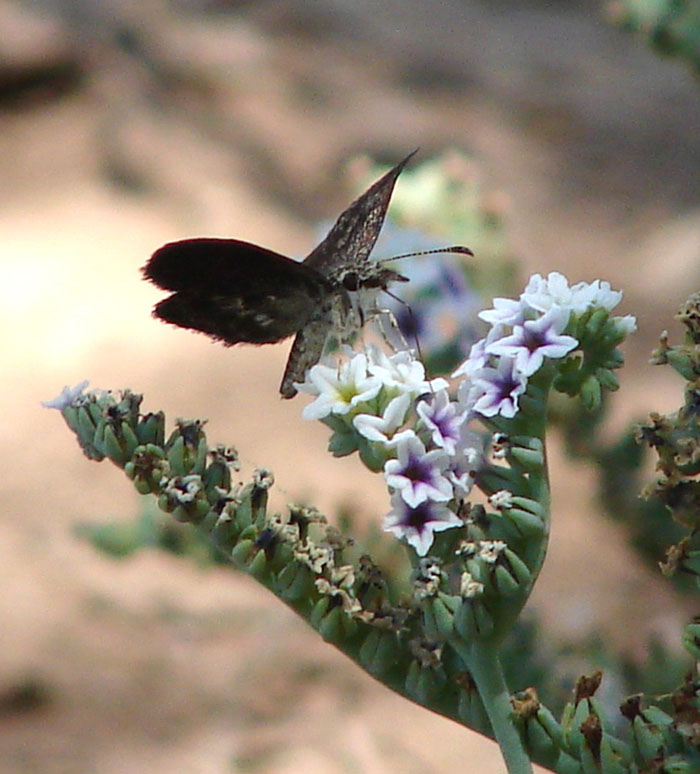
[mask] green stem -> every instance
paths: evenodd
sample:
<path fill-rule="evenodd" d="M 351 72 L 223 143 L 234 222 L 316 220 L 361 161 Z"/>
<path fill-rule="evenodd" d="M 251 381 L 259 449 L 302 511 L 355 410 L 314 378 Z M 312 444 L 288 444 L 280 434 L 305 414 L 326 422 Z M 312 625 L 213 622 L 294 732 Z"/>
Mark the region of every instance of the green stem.
<path fill-rule="evenodd" d="M 490 721 L 496 741 L 499 745 L 509 774 L 532 774 L 532 765 L 518 732 L 512 720 L 513 710 L 498 653 L 498 644 L 492 640 L 479 640 L 469 643 L 456 638 L 449 641 L 465 662 L 471 674 Z"/>

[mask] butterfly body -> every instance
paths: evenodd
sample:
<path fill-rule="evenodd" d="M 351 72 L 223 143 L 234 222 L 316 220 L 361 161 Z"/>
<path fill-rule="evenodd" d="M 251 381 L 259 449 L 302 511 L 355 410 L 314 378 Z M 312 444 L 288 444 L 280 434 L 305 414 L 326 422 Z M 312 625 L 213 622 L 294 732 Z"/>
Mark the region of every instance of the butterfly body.
<path fill-rule="evenodd" d="M 369 257 L 383 223 L 396 179 L 410 158 L 410 154 L 366 191 L 342 213 L 325 239 L 300 263 L 278 253 L 250 243 L 233 239 L 200 238 L 168 243 L 155 252 L 143 270 L 144 277 L 172 294 L 155 306 L 153 313 L 158 318 L 175 325 L 200 331 L 228 346 L 243 342 L 258 344 L 274 343 L 296 334 L 280 389 L 282 397 L 289 398 L 297 394 L 293 383 L 303 381 L 306 371 L 320 359 L 329 334 L 338 332 L 341 338 L 364 323 L 363 292 L 384 289 L 392 282 L 407 280 L 393 270 L 378 267 Z"/>

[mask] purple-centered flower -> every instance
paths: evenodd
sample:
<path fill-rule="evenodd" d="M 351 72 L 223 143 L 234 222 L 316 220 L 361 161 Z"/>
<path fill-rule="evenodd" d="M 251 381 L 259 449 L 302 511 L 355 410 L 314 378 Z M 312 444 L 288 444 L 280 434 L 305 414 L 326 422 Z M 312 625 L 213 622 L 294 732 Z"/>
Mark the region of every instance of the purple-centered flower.
<path fill-rule="evenodd" d="M 470 378 L 476 373 L 488 365 L 490 358 L 488 351 L 488 347 L 494 342 L 500 339 L 504 335 L 505 329 L 503 325 L 498 324 L 491 328 L 486 337 L 478 341 L 472 345 L 469 356 L 466 361 L 459 366 L 452 374 L 453 379 L 462 376 L 466 376 Z"/>
<path fill-rule="evenodd" d="M 453 492 L 452 486 L 443 473 L 449 462 L 449 457 L 443 450 L 439 449 L 426 452 L 424 443 L 414 434 L 401 439 L 396 446 L 398 459 L 388 460 L 385 465 L 384 472 L 387 485 L 400 493 L 402 498 L 409 506 L 414 507 L 427 500 L 446 501 L 451 499 Z"/>
<path fill-rule="evenodd" d="M 432 501 L 425 501 L 413 506 L 409 505 L 397 492 L 392 498 L 392 509 L 385 519 L 383 527 L 385 531 L 393 533 L 397 538 L 406 540 L 415 550 L 419 556 L 424 556 L 430 548 L 434 539 L 434 533 L 463 525 L 462 520 L 444 504 Z"/>
<path fill-rule="evenodd" d="M 444 449 L 449 455 L 453 455 L 461 436 L 461 427 L 467 418 L 467 411 L 462 409 L 459 404 L 451 401 L 446 390 L 442 390 L 426 400 L 422 400 L 416 408 L 417 412 L 423 423 L 432 433 L 432 441 L 435 445 Z"/>
<path fill-rule="evenodd" d="M 475 375 L 473 381 L 475 389 L 481 393 L 474 405 L 474 411 L 486 416 L 494 416 L 498 414 L 507 418 L 512 418 L 518 411 L 518 396 L 524 393 L 527 387 L 527 377 L 517 367 L 514 359 L 502 355 L 496 368 L 485 368 Z"/>
<path fill-rule="evenodd" d="M 531 376 L 542 366 L 545 357 L 562 358 L 578 345 L 578 341 L 573 337 L 560 334 L 569 322 L 570 310 L 558 307 L 554 307 L 537 319 L 524 321 L 522 325 L 516 325 L 511 335 L 499 339 L 486 346 L 486 351 L 491 355 L 513 357 L 517 369 L 526 376 Z"/>

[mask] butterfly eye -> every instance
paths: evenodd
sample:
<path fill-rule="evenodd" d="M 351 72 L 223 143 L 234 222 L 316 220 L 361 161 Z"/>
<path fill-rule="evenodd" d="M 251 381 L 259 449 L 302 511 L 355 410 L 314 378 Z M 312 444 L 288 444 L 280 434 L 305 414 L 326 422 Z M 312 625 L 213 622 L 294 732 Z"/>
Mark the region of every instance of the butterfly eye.
<path fill-rule="evenodd" d="M 360 286 L 360 278 L 357 272 L 348 272 L 343 275 L 342 284 L 345 289 L 349 291 L 357 291 Z"/>

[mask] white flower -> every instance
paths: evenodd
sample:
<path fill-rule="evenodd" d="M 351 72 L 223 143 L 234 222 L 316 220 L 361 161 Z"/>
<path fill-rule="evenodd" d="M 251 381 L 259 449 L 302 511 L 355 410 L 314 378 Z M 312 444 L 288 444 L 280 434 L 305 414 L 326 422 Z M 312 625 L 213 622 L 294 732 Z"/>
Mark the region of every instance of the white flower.
<path fill-rule="evenodd" d="M 479 391 L 480 395 L 474 404 L 474 411 L 488 417 L 499 414 L 504 417 L 511 418 L 518 412 L 518 396 L 524 393 L 527 387 L 527 377 L 519 371 L 513 359 L 503 356 L 499 362 L 497 368 L 483 368 L 474 378 L 473 383 L 475 389 Z"/>
<path fill-rule="evenodd" d="M 303 409 L 302 414 L 303 419 L 320 419 L 331 414 L 347 414 L 355 405 L 375 398 L 382 386 L 380 378 L 369 375 L 367 369 L 367 359 L 364 353 L 357 353 L 349 360 L 335 367 L 319 364 L 310 369 L 304 383 L 294 385 L 301 391 L 318 397 Z"/>
<path fill-rule="evenodd" d="M 445 379 L 437 378 L 427 382 L 423 364 L 409 352 L 404 350 L 388 356 L 376 347 L 369 347 L 368 352 L 369 358 L 368 371 L 380 380 L 383 385 L 414 396 L 446 388 L 448 385 Z"/>
<path fill-rule="evenodd" d="M 387 404 L 381 417 L 368 414 L 359 414 L 353 418 L 353 425 L 359 434 L 371 441 L 382 443 L 389 447 L 394 446 L 403 438 L 415 435 L 414 431 L 409 429 L 400 432 L 396 432 L 403 424 L 412 399 L 408 394 L 402 393 Z"/>
<path fill-rule="evenodd" d="M 415 506 L 410 506 L 397 492 L 392 498 L 392 509 L 385 519 L 383 529 L 394 534 L 397 538 L 406 540 L 415 550 L 419 556 L 425 556 L 434 541 L 434 533 L 455 527 L 464 526 L 462 520 L 444 504 L 432 501 L 424 501 Z"/>
<path fill-rule="evenodd" d="M 450 455 L 455 454 L 456 445 L 461 436 L 461 427 L 467 418 L 467 412 L 458 403 L 450 401 L 448 390 L 442 390 L 426 400 L 421 401 L 418 405 L 416 410 L 426 427 L 432 431 L 432 442 L 437 446 L 443 448 Z"/>
<path fill-rule="evenodd" d="M 545 312 L 554 307 L 566 308 L 577 314 L 581 314 L 590 307 L 601 307 L 609 310 L 618 304 L 622 296 L 621 292 L 611 290 L 609 283 L 597 280 L 592 283 L 581 282 L 569 287 L 568 281 L 565 276 L 557 272 L 551 272 L 545 280 L 539 273 L 532 276 L 520 298 L 525 303 L 533 309 L 538 311 Z"/>
<path fill-rule="evenodd" d="M 637 321 L 635 316 L 631 315 L 625 315 L 627 316 L 613 317 L 617 329 L 621 332 L 620 333 L 626 336 L 634 333 L 637 329 Z"/>
<path fill-rule="evenodd" d="M 562 358 L 578 345 L 578 341 L 573 337 L 560 334 L 566 328 L 570 315 L 569 309 L 554 307 L 537 319 L 526 321 L 521 325 L 515 325 L 512 335 L 501 338 L 486 347 L 486 351 L 492 355 L 514 357 L 516 368 L 526 376 L 531 376 L 542 366 L 545 357 Z"/>
<path fill-rule="evenodd" d="M 472 345 L 469 356 L 465 362 L 452 373 L 452 377 L 455 378 L 462 376 L 466 376 L 470 378 L 481 369 L 487 366 L 490 360 L 490 356 L 487 350 L 490 345 L 504 336 L 505 328 L 503 325 L 495 325 L 489 332 L 486 337 L 478 341 Z"/>
<path fill-rule="evenodd" d="M 61 411 L 75 402 L 78 398 L 82 397 L 82 394 L 89 384 L 89 380 L 85 380 L 72 387 L 66 385 L 58 396 L 51 400 L 41 402 L 41 405 L 46 408 L 53 408 Z"/>
<path fill-rule="evenodd" d="M 527 308 L 521 301 L 508 298 L 493 298 L 494 309 L 484 310 L 477 314 L 479 318 L 492 325 L 514 325 L 519 324 L 525 319 L 524 313 Z"/>
<path fill-rule="evenodd" d="M 597 280 L 590 284 L 595 290 L 594 298 L 590 305 L 596 307 L 600 307 L 610 311 L 620 303 L 623 295 L 622 291 L 613 291 L 608 281 Z"/>
<path fill-rule="evenodd" d="M 448 454 L 439 449 L 427 452 L 421 440 L 415 435 L 403 438 L 396 444 L 397 459 L 388 460 L 385 465 L 384 472 L 387 485 L 397 491 L 409 506 L 414 507 L 427 500 L 444 501 L 450 500 L 453 494 L 452 486 L 443 473 L 449 462 Z"/>

